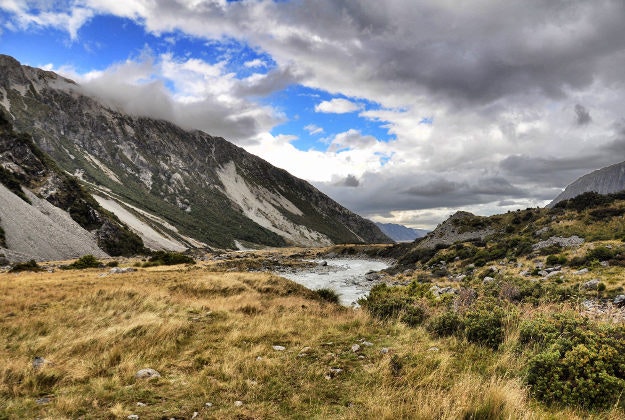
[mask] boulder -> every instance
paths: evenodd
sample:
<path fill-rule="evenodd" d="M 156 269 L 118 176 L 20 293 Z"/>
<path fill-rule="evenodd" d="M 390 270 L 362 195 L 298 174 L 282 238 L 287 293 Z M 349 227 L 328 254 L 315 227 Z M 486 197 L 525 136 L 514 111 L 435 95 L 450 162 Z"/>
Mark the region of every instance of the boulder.
<path fill-rule="evenodd" d="M 157 371 L 153 369 L 149 368 L 139 370 L 135 375 L 135 378 L 140 379 L 153 379 L 161 377 L 160 373 Z"/>

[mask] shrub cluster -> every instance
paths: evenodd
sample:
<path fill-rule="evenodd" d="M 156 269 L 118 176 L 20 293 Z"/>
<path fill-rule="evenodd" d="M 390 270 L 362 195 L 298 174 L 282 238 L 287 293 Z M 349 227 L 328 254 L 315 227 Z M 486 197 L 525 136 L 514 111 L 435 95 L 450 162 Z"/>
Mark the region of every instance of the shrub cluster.
<path fill-rule="evenodd" d="M 548 404 L 576 405 L 588 409 L 606 409 L 620 402 L 621 395 L 625 389 L 625 327 L 621 325 L 604 326 L 591 323 L 572 314 L 559 314 L 547 318 L 539 317 L 521 324 L 519 341 L 522 346 L 533 346 L 535 354 L 529 359 L 526 380 L 534 397 Z"/>
<path fill-rule="evenodd" d="M 359 304 L 368 311 L 373 316 L 381 320 L 390 320 L 397 319 L 408 326 L 415 327 L 421 324 L 427 317 L 427 313 L 424 307 L 415 296 L 411 296 L 397 293 L 383 283 L 373 287 L 368 296 L 359 300 Z"/>
<path fill-rule="evenodd" d="M 12 266 L 9 272 L 12 273 L 27 271 L 39 272 L 45 270 L 40 266 L 39 266 L 35 260 L 31 260 L 27 262 L 18 263 Z"/>
<path fill-rule="evenodd" d="M 191 264 L 195 264 L 195 260 L 191 257 L 178 252 L 166 251 L 155 251 L 149 258 L 147 262 L 142 265 L 145 267 L 157 266 L 164 265 Z"/>
<path fill-rule="evenodd" d="M 99 268 L 104 265 L 94 256 L 89 254 L 81 257 L 79 259 L 68 265 L 60 267 L 63 269 L 80 269 L 95 268 Z"/>

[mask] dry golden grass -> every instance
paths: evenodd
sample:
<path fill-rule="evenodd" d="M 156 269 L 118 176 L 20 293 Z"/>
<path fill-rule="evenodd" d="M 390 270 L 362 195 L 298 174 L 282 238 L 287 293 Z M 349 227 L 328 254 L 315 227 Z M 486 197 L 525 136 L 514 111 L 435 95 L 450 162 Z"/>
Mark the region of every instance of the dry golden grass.
<path fill-rule="evenodd" d="M 47 273 L 0 274 L 0 418 L 125 418 L 132 413 L 144 418 L 191 418 L 196 411 L 199 418 L 337 418 L 497 419 L 574 418 L 582 416 L 570 411 L 556 412 L 542 408 L 529 399 L 527 390 L 515 373 L 521 368 L 511 349 L 496 352 L 452 338 L 433 340 L 423 329 L 372 320 L 366 312 L 320 302 L 308 289 L 268 273 L 210 272 L 205 266 L 187 267 L 151 268 L 125 274 L 110 274 L 104 269 Z M 135 379 L 137 370 L 150 367 L 163 375 L 155 380 Z M 43 368 L 34 369 L 32 363 L 36 355 L 47 359 Z M 350 347 L 359 342 L 362 350 L 354 353 Z M 286 351 L 274 351 L 273 345 L 285 346 Z M 617 412 L 602 415 L 617 418 Z"/>

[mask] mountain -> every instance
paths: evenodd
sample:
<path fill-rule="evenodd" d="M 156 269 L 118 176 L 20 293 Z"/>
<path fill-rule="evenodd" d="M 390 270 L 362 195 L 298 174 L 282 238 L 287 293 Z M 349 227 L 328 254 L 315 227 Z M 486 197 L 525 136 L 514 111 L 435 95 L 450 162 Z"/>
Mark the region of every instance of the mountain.
<path fill-rule="evenodd" d="M 613 193 L 625 190 L 625 162 L 621 162 L 592 172 L 581 177 L 566 187 L 564 191 L 555 198 L 548 206 L 550 208 L 554 206 L 559 202 L 564 200 L 573 198 L 585 192 L 596 192 L 600 194 L 606 194 Z"/>
<path fill-rule="evenodd" d="M 106 211 L 80 186 L 76 180 L 59 169 L 54 162 L 35 145 L 29 135 L 15 132 L 6 115 L 0 109 L 0 253 L 9 261 L 36 259 L 66 259 L 88 254 L 102 257 L 107 256 L 132 255 L 143 251 L 144 247 L 140 238 L 126 227 L 114 216 Z"/>
<path fill-rule="evenodd" d="M 10 115 L 16 130 L 30 134 L 35 143 L 56 162 L 61 169 L 79 178 L 101 207 L 111 212 L 141 236 L 147 247 L 154 249 L 184 249 L 190 247 L 232 248 L 255 244 L 267 246 L 319 246 L 337 243 L 386 243 L 391 241 L 373 223 L 349 211 L 319 191 L 307 182 L 297 178 L 221 138 L 211 136 L 201 131 L 188 131 L 166 121 L 131 115 L 104 104 L 87 94 L 81 86 L 54 73 L 22 65 L 10 56 L 0 55 L 0 104 Z"/>
<path fill-rule="evenodd" d="M 387 223 L 375 223 L 385 235 L 392 239 L 396 242 L 411 242 L 418 238 L 425 236 L 429 231 L 421 229 L 415 229 L 404 226 L 399 224 Z"/>

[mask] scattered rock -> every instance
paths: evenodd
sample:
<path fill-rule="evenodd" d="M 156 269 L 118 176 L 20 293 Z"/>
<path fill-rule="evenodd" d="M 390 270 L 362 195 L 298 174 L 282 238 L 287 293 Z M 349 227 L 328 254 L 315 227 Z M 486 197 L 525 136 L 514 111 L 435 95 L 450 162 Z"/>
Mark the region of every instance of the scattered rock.
<path fill-rule="evenodd" d="M 610 263 L 609 265 L 609 261 L 601 261 L 600 264 L 602 267 L 609 267 Z"/>
<path fill-rule="evenodd" d="M 527 270 L 526 270 L 519 272 L 519 275 L 526 277 L 530 276 L 531 274 L 531 272 Z"/>
<path fill-rule="evenodd" d="M 110 270 L 111 275 L 112 274 L 114 274 L 127 273 L 136 271 L 136 269 L 132 267 L 127 267 L 123 268 L 117 267 L 115 267 Z"/>
<path fill-rule="evenodd" d="M 584 239 L 574 235 L 568 238 L 552 236 L 548 239 L 544 241 L 540 241 L 532 246 L 533 250 L 539 250 L 550 246 L 557 245 L 564 247 L 578 247 L 584 243 Z"/>
<path fill-rule="evenodd" d="M 144 407 L 148 405 L 142 402 L 137 402 L 136 406 L 137 405 L 139 407 Z"/>
<path fill-rule="evenodd" d="M 382 354 L 387 354 L 389 353 L 389 349 L 385 347 L 381 349 L 380 352 Z"/>
<path fill-rule="evenodd" d="M 279 345 L 273 345 L 272 348 L 273 350 L 278 351 L 284 351 L 287 349 L 283 346 Z"/>
<path fill-rule="evenodd" d="M 239 407 L 243 406 L 243 402 L 239 400 L 238 400 L 234 402 L 235 407 Z"/>
<path fill-rule="evenodd" d="M 374 346 L 373 345 L 373 343 L 366 341 L 362 341 L 362 345 L 368 347 Z"/>
<path fill-rule="evenodd" d="M 328 265 L 327 261 L 322 261 L 318 264 L 320 265 L 318 266 L 325 267 Z"/>
<path fill-rule="evenodd" d="M 550 229 L 549 225 L 544 227 L 534 232 L 535 237 L 536 236 L 539 236 L 543 234 L 544 233 L 548 232 Z"/>
<path fill-rule="evenodd" d="M 214 405 L 210 402 L 206 402 L 205 405 L 205 407 L 209 408 L 213 406 Z"/>
<path fill-rule="evenodd" d="M 433 352 L 438 352 L 440 349 L 439 348 L 434 346 L 435 347 L 431 347 L 427 350 Z"/>
<path fill-rule="evenodd" d="M 588 268 L 584 268 L 574 272 L 573 274 L 577 275 L 581 275 L 585 274 L 589 272 L 589 270 Z"/>
<path fill-rule="evenodd" d="M 595 290 L 597 289 L 600 282 L 600 280 L 598 279 L 593 279 L 591 280 L 586 282 L 582 284 L 582 286 L 584 289 L 591 290 Z"/>
<path fill-rule="evenodd" d="M 492 277 L 487 276 L 483 278 L 483 283 L 486 284 L 494 282 L 496 280 Z"/>
<path fill-rule="evenodd" d="M 150 368 L 145 368 L 147 369 L 142 369 L 138 371 L 135 375 L 135 378 L 140 379 L 153 379 L 161 377 L 160 373 L 159 372 L 155 370 Z"/>
<path fill-rule="evenodd" d="M 191 420 L 195 419 L 199 416 L 199 412 L 195 411 L 197 412 L 193 412 L 191 419 Z"/>
<path fill-rule="evenodd" d="M 623 294 L 616 296 L 613 302 L 614 305 L 619 306 L 625 306 L 625 295 L 621 295 Z"/>
<path fill-rule="evenodd" d="M 131 420 L 139 420 L 139 416 L 135 414 L 132 414 L 126 417 L 128 418 L 126 419 Z"/>
<path fill-rule="evenodd" d="M 356 353 L 356 352 L 360 351 L 361 348 L 359 344 L 355 344 L 351 346 L 351 350 Z"/>
<path fill-rule="evenodd" d="M 455 294 L 459 291 L 451 287 L 444 287 L 442 288 L 436 285 L 434 285 L 429 289 L 435 297 L 439 297 L 446 294 Z"/>
<path fill-rule="evenodd" d="M 544 277 L 545 277 L 549 274 L 546 270 L 542 270 L 538 272 L 538 275 Z"/>
<path fill-rule="evenodd" d="M 563 274 L 559 271 L 553 271 L 551 272 L 550 272 L 544 277 L 549 278 L 550 278 L 555 276 Z"/>
<path fill-rule="evenodd" d="M 40 405 L 44 405 L 49 404 L 52 400 L 52 398 L 48 397 L 42 397 L 37 399 L 36 398 L 36 403 Z"/>
<path fill-rule="evenodd" d="M 35 356 L 37 357 L 34 357 L 32 364 L 33 369 L 38 370 L 44 367 L 45 364 L 49 362 L 44 358 L 39 356 Z"/>

